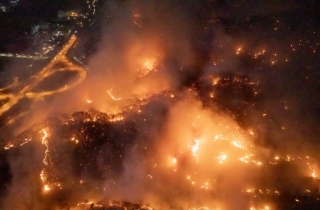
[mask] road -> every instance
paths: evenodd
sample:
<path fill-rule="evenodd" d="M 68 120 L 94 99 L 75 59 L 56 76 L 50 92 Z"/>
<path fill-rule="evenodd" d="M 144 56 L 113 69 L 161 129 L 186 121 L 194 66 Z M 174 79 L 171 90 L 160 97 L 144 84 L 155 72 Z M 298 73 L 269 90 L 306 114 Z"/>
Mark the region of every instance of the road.
<path fill-rule="evenodd" d="M 21 99 L 26 98 L 36 100 L 40 99 L 44 97 L 63 92 L 76 86 L 82 82 L 86 77 L 86 70 L 85 68 L 74 63 L 68 59 L 67 54 L 70 48 L 73 46 L 77 39 L 76 35 L 72 35 L 69 40 L 64 46 L 58 54 L 40 71 L 36 74 L 27 79 L 27 81 L 21 82 L 17 82 L 12 84 L 7 87 L 0 89 L 0 100 L 8 100 L 0 109 L 0 116 L 7 112 L 10 108 L 17 104 Z M 62 72 L 64 71 L 73 71 L 78 73 L 77 78 L 69 84 L 61 84 L 60 88 L 54 90 L 39 92 L 33 92 L 33 89 L 41 82 L 45 79 L 53 75 L 58 72 Z M 10 125 L 20 118 L 25 115 L 21 112 L 20 114 L 10 119 L 5 125 Z"/>

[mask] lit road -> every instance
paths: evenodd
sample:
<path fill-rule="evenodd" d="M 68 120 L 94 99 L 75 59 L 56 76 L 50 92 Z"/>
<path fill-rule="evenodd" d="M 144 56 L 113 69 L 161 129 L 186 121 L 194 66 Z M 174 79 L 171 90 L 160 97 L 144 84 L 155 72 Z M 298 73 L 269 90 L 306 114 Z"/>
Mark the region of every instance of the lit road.
<path fill-rule="evenodd" d="M 67 58 L 66 54 L 76 41 L 77 37 L 73 35 L 58 54 L 38 73 L 30 77 L 27 81 L 22 83 L 18 82 L 12 84 L 7 87 L 0 90 L 2 93 L 0 93 L 0 100 L 8 100 L 0 109 L 0 116 L 2 115 L 15 105 L 23 98 L 27 98 L 36 100 L 44 97 L 63 92 L 78 85 L 86 78 L 86 69 L 80 66 L 75 64 Z M 33 89 L 44 79 L 49 77 L 58 72 L 62 72 L 65 71 L 73 71 L 78 73 L 77 78 L 73 80 L 73 82 L 69 84 L 61 84 L 61 87 L 54 90 L 39 92 L 33 92 Z M 21 117 L 25 114 L 19 114 L 8 122 L 5 124 L 10 125 L 16 121 L 16 120 Z M 8 90 L 14 90 L 18 91 L 15 93 L 5 93 L 7 89 Z M 56 66 L 59 65 L 59 67 Z"/>

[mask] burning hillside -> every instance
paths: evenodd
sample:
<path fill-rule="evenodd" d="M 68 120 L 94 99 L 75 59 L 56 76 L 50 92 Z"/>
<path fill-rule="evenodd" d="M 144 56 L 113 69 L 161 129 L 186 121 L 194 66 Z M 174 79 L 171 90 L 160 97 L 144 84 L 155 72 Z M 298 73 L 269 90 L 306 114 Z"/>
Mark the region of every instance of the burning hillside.
<path fill-rule="evenodd" d="M 199 3 L 194 3 L 200 8 L 193 8 L 192 4 L 131 2 L 115 3 L 110 2 L 105 5 L 105 23 L 99 49 L 83 63 L 72 54 L 81 44 L 84 34 L 70 35 L 69 39 L 56 55 L 37 73 L 22 81 L 16 81 L 0 90 L 1 153 L 10 166 L 11 177 L 2 204 L 4 209 L 185 209 L 193 210 L 212 209 L 301 209 L 320 208 L 318 143 L 312 141 L 318 137 L 317 131 L 312 132 L 304 128 L 314 125 L 316 121 L 306 120 L 302 126 L 299 109 L 295 107 L 296 100 L 279 81 L 270 82 L 270 78 L 263 71 L 282 77 L 276 70 L 288 68 L 289 54 L 276 51 L 266 43 L 245 47 L 249 39 L 235 39 L 221 31 L 221 20 Z M 191 13 L 182 12 L 180 6 Z"/>

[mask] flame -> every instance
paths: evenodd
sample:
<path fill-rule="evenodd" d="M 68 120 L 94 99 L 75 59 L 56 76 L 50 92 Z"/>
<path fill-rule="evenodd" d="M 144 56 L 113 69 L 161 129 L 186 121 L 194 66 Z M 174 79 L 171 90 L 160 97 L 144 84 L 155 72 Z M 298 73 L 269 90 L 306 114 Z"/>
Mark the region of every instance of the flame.
<path fill-rule="evenodd" d="M 50 191 L 52 189 L 47 185 L 45 185 L 44 188 L 45 191 Z"/>
<path fill-rule="evenodd" d="M 232 143 L 235 147 L 243 149 L 245 149 L 238 141 L 234 140 Z"/>
<path fill-rule="evenodd" d="M 195 144 L 192 146 L 192 150 L 193 156 L 197 156 L 196 155 L 197 150 L 198 152 L 200 141 L 196 139 L 195 141 L 194 139 Z"/>
<path fill-rule="evenodd" d="M 173 158 L 173 162 L 174 164 L 177 163 L 177 159 L 175 158 Z"/>
<path fill-rule="evenodd" d="M 10 144 L 4 147 L 5 150 L 9 150 L 11 148 L 15 146 L 12 144 Z"/>
<path fill-rule="evenodd" d="M 221 153 L 217 158 L 219 163 L 221 164 L 227 159 L 227 155 L 223 153 Z"/>
<path fill-rule="evenodd" d="M 217 85 L 218 83 L 221 79 L 219 78 L 213 78 L 212 81 L 212 85 Z M 212 98 L 213 97 L 213 93 L 211 93 L 210 97 Z"/>
<path fill-rule="evenodd" d="M 42 140 L 42 144 L 45 145 L 46 149 L 45 152 L 45 156 L 43 160 L 43 162 L 46 166 L 47 165 L 50 163 L 48 162 L 49 156 L 49 151 L 48 146 L 49 148 L 48 143 L 47 137 L 48 135 L 46 129 L 42 129 L 41 131 L 43 135 Z"/>
<path fill-rule="evenodd" d="M 148 70 L 152 70 L 154 66 L 154 64 L 150 61 L 148 61 L 144 63 L 144 67 Z"/>

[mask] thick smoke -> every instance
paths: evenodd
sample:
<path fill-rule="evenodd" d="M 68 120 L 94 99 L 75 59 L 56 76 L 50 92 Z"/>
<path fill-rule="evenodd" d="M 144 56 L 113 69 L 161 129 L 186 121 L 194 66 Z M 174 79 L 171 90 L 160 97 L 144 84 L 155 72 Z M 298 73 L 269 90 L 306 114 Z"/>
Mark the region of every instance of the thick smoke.
<path fill-rule="evenodd" d="M 149 151 L 146 159 L 151 161 L 146 162 L 145 158 L 138 161 L 135 154 L 132 159 L 131 154 L 125 162 L 125 171 L 119 182 L 125 184 L 120 186 L 120 190 L 124 192 L 135 192 L 133 199 L 135 201 L 142 199 L 146 202 L 153 202 L 156 208 L 168 208 L 172 206 L 176 208 L 190 208 L 198 206 L 223 207 L 235 207 L 232 201 L 237 194 L 237 190 L 245 188 L 250 175 L 246 167 L 239 167 L 237 163 L 238 159 L 250 152 L 251 139 L 248 134 L 239 127 L 232 117 L 229 117 L 222 113 L 210 111 L 202 108 L 202 103 L 185 92 L 186 97 L 176 104 L 172 105 L 169 109 L 167 118 L 164 125 L 159 134 L 147 140 L 153 144 L 156 140 L 156 146 L 146 146 Z M 239 146 L 246 148 L 244 152 L 232 144 L 233 139 L 237 140 Z M 231 194 L 233 199 L 229 199 Z M 233 174 L 237 174 L 236 178 Z M 221 202 L 225 204 L 217 204 Z M 219 195 L 219 198 L 214 194 Z M 142 163 L 146 164 L 141 166 Z M 134 168 L 128 168 L 134 166 Z"/>

